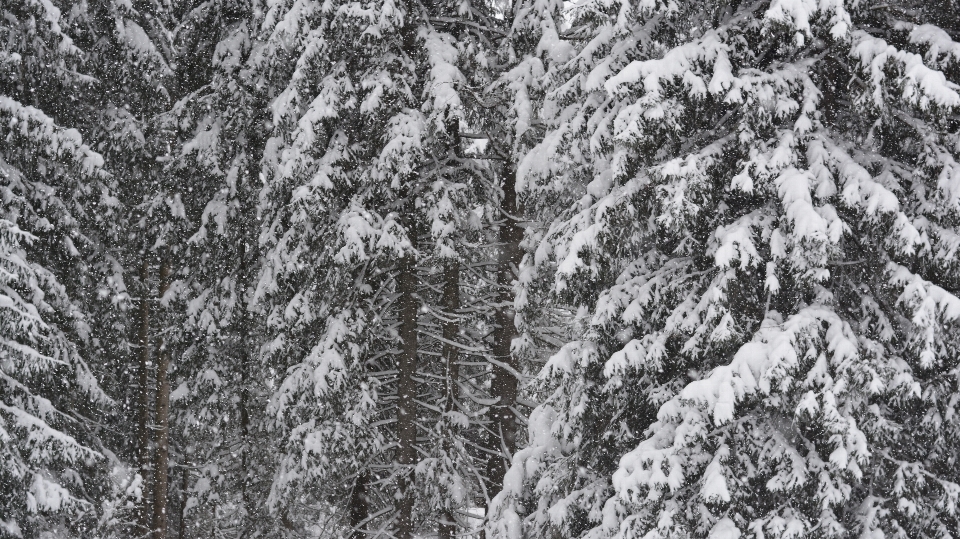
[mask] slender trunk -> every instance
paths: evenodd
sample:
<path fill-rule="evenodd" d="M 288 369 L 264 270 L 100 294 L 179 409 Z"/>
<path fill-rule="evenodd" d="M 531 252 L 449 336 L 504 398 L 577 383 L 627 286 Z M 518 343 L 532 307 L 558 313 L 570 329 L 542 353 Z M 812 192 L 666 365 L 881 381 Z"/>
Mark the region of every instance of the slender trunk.
<path fill-rule="evenodd" d="M 416 407 L 417 385 L 415 380 L 418 346 L 417 323 L 418 310 L 417 293 L 416 257 L 411 251 L 399 261 L 399 283 L 400 337 L 402 341 L 402 348 L 398 363 L 398 400 L 397 413 L 398 461 L 400 467 L 398 511 L 396 538 L 401 539 L 411 539 L 413 530 L 412 510 L 414 505 L 413 468 L 416 462 Z M 415 233 L 410 232 L 411 239 L 415 238 Z"/>
<path fill-rule="evenodd" d="M 240 219 L 239 226 L 238 290 L 241 300 L 237 338 L 240 382 L 239 397 L 241 473 L 240 484 L 245 526 L 250 526 L 253 519 L 251 515 L 257 510 L 249 486 L 256 481 L 255 475 L 254 454 L 251 449 L 256 442 L 251 432 L 256 428 L 251 419 L 251 411 L 257 411 L 256 392 L 251 392 L 251 386 L 257 382 L 256 370 L 251 351 L 256 349 L 255 323 L 251 318 L 251 293 L 256 279 L 257 251 L 246 242 L 254 240 L 258 229 L 250 219 Z M 246 131 L 247 147 L 253 154 L 247 154 L 247 173 L 244 186 L 238 191 L 238 198 L 245 211 L 251 214 L 256 213 L 255 205 L 250 198 L 258 186 L 263 141 L 258 129 L 266 118 L 261 114 L 250 122 Z M 249 193 L 245 198 L 242 193 Z"/>
<path fill-rule="evenodd" d="M 178 539 L 184 539 L 185 529 L 185 515 L 187 498 L 188 478 L 188 470 L 186 466 L 182 467 L 181 486 L 181 500 L 179 513 L 178 532 Z"/>
<path fill-rule="evenodd" d="M 488 492 L 491 497 L 500 491 L 507 466 L 516 448 L 516 439 L 519 425 L 515 410 L 519 380 L 515 374 L 519 365 L 511 352 L 512 341 L 517 335 L 512 284 L 515 278 L 515 270 L 519 265 L 521 258 L 520 243 L 523 233 L 517 222 L 518 208 L 515 186 L 516 182 L 516 171 L 511 168 L 506 173 L 503 184 L 504 197 L 501 206 L 501 222 L 499 234 L 500 251 L 497 270 L 498 295 L 495 316 L 495 329 L 492 351 L 495 361 L 492 367 L 491 395 L 497 402 L 491 409 L 491 419 L 493 434 L 489 447 L 492 452 L 487 464 Z"/>
<path fill-rule="evenodd" d="M 137 439 L 138 462 L 143 483 L 142 489 L 143 495 L 138 517 L 139 525 L 139 535 L 145 535 L 150 528 L 151 506 L 147 488 L 151 465 L 150 458 L 150 424 L 149 373 L 150 357 L 149 334 L 150 318 L 149 261 L 145 253 L 141 262 L 140 276 L 141 286 L 139 312 L 138 344 L 140 348 L 139 353 L 138 388 L 138 420 Z"/>
<path fill-rule="evenodd" d="M 459 375 L 458 349 L 454 342 L 458 339 L 460 327 L 458 318 L 460 307 L 460 265 L 458 260 L 452 260 L 445 263 L 443 275 L 443 290 L 442 301 L 445 320 L 442 324 L 442 334 L 444 341 L 442 354 L 445 362 L 446 372 L 446 389 L 445 412 L 452 411 L 459 396 L 459 387 L 458 383 Z"/>
<path fill-rule="evenodd" d="M 364 471 L 357 476 L 351 497 L 349 506 L 350 518 L 350 524 L 353 531 L 350 536 L 350 539 L 364 539 L 366 535 L 363 529 L 360 528 L 369 517 L 369 508 L 367 498 L 367 487 L 369 480 L 368 472 Z"/>
<path fill-rule="evenodd" d="M 239 413 L 241 430 L 240 434 L 241 438 L 240 450 L 241 460 L 241 498 L 243 502 L 244 513 L 249 516 L 250 504 L 250 498 L 247 486 L 249 477 L 248 460 L 249 430 L 249 417 L 247 407 L 247 403 L 248 397 L 246 389 L 247 378 L 246 365 L 246 354 L 242 352 L 241 359 L 243 366 L 241 369 L 241 380 L 244 385 L 240 391 Z"/>
<path fill-rule="evenodd" d="M 157 426 L 157 432 L 154 479 L 153 539 L 166 539 L 167 512 L 169 439 L 169 395 L 170 391 L 168 373 L 170 362 L 170 351 L 161 337 L 157 358 L 156 420 Z M 161 263 L 159 297 L 162 298 L 169 288 L 170 284 L 171 269 L 168 260 Z"/>
<path fill-rule="evenodd" d="M 442 324 L 442 335 L 444 340 L 442 351 L 446 369 L 446 391 L 444 411 L 449 412 L 456 410 L 456 403 L 459 397 L 459 374 L 458 351 L 457 346 L 453 343 L 458 339 L 459 333 L 460 287 L 460 266 L 458 260 L 450 260 L 445 263 L 443 273 L 443 288 L 442 299 L 444 320 Z M 438 525 L 438 539 L 452 539 L 456 531 L 456 519 L 450 507 L 443 514 Z M 453 448 L 448 438 L 444 443 L 444 448 L 448 452 Z"/>
<path fill-rule="evenodd" d="M 245 349 L 242 345 L 240 357 L 241 367 L 240 371 L 241 383 L 239 408 L 240 422 L 240 455 L 241 459 L 240 482 L 243 523 L 241 529 L 248 530 L 252 524 L 251 513 L 253 507 L 248 484 L 251 478 L 250 462 L 250 422 L 248 409 L 249 403 L 249 396 L 247 391 L 248 377 L 248 357 Z M 246 338 L 241 336 L 241 343 L 245 344 Z M 242 536 L 246 536 L 245 531 Z"/>
<path fill-rule="evenodd" d="M 249 399 L 248 387 L 250 382 L 249 368 L 250 364 L 248 341 L 252 328 L 248 322 L 247 285 L 249 281 L 247 244 L 241 240 L 240 251 L 240 266 L 238 272 L 241 284 L 240 292 L 244 301 L 240 316 L 239 327 L 239 353 L 240 395 L 239 410 L 241 443 L 240 444 L 241 466 L 241 498 L 243 502 L 243 510 L 245 517 L 250 515 L 251 505 L 250 494 L 247 487 L 250 478 L 249 461 L 250 434 Z M 242 233 L 244 238 L 248 237 L 245 225 Z"/>
<path fill-rule="evenodd" d="M 413 531 L 413 510 L 415 493 L 413 488 L 414 472 L 413 468 L 416 463 L 416 425 L 417 411 L 416 407 L 417 385 L 414 377 L 417 369 L 418 336 L 417 259 L 415 252 L 417 245 L 416 219 L 414 206 L 411 200 L 407 208 L 407 233 L 411 243 L 411 249 L 399 262 L 398 288 L 399 292 L 398 304 L 400 321 L 399 334 L 402 344 L 398 365 L 397 392 L 398 396 L 397 409 L 398 462 L 400 470 L 398 485 L 399 497 L 397 504 L 396 539 L 411 539 Z M 403 50 L 411 59 L 416 52 L 418 41 L 417 35 L 420 21 L 414 11 L 400 29 Z"/>

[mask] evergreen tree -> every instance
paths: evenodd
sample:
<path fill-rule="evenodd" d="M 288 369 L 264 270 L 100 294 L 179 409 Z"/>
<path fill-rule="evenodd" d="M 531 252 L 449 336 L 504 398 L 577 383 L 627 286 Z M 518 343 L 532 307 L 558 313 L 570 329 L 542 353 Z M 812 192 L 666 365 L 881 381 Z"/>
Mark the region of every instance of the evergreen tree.
<path fill-rule="evenodd" d="M 478 64 L 485 60 L 483 41 L 470 30 L 489 18 L 482 6 L 385 2 L 369 7 L 347 2 L 328 5 L 319 3 L 278 4 L 267 16 L 263 65 L 287 85 L 274 101 L 274 137 L 267 143 L 264 201 L 266 260 L 259 293 L 273 338 L 265 344 L 266 361 L 286 369 L 285 378 L 269 407 L 283 433 L 284 451 L 271 499 L 291 520 L 314 514 L 328 519 L 319 531 L 331 536 L 392 534 L 400 538 L 433 531 L 445 537 L 474 526 L 469 511 L 485 500 L 483 445 L 475 435 L 487 404 L 485 338 L 490 326 L 484 311 L 467 303 L 480 297 L 488 286 L 483 220 L 490 218 L 491 169 L 459 137 L 470 125 L 468 98 L 464 95 Z M 297 502 L 312 504 L 313 513 L 296 512 Z"/>
<path fill-rule="evenodd" d="M 0 215 L 0 537 L 38 537 L 45 533 L 77 538 L 94 532 L 101 503 L 109 502 L 115 494 L 108 480 L 108 462 L 96 426 L 97 408 L 114 405 L 101 388 L 85 354 L 95 348 L 84 290 L 105 290 L 98 278 L 99 246 L 96 231 L 105 227 L 117 203 L 109 190 L 110 180 L 102 156 L 85 144 L 77 127 L 90 102 L 85 99 L 93 79 L 84 72 L 84 54 L 66 28 L 70 20 L 88 15 L 80 7 L 64 17 L 58 7 L 48 2 L 17 1 L 3 5 L 0 44 Z"/>
<path fill-rule="evenodd" d="M 251 2 L 201 2 L 185 13 L 175 41 L 181 72 L 178 78 L 193 85 L 167 117 L 172 130 L 180 132 L 180 150 L 166 170 L 185 181 L 191 200 L 184 205 L 191 229 L 184 253 L 180 295 L 185 311 L 181 341 L 182 352 L 172 395 L 181 469 L 173 480 L 179 488 L 178 526 L 194 535 L 221 537 L 248 537 L 269 534 L 276 522 L 267 515 L 266 499 L 273 476 L 275 458 L 264 415 L 270 384 L 278 373 L 270 374 L 269 365 L 258 361 L 257 351 L 262 344 L 263 320 L 251 302 L 260 263 L 260 221 L 255 218 L 268 108 L 254 63 L 258 32 Z"/>
<path fill-rule="evenodd" d="M 115 474 L 117 484 L 128 485 L 126 494 L 134 500 L 118 498 L 105 510 L 104 521 L 111 523 L 109 529 L 118 536 L 143 535 L 154 526 L 156 460 L 162 457 L 163 430 L 156 428 L 163 418 L 156 413 L 157 399 L 158 365 L 164 358 L 157 323 L 164 310 L 157 297 L 170 279 L 161 279 L 162 268 L 157 255 L 158 238 L 163 234 L 152 235 L 168 221 L 167 212 L 177 213 L 175 201 L 158 198 L 164 155 L 169 151 L 167 137 L 157 129 L 157 117 L 168 108 L 172 91 L 176 89 L 168 28 L 173 27 L 172 13 L 162 2 L 109 2 L 82 3 L 87 15 L 71 19 L 71 27 L 85 53 L 90 72 L 97 82 L 85 99 L 90 110 L 81 130 L 106 160 L 112 174 L 111 192 L 116 196 L 121 206 L 98 231 L 101 278 L 106 286 L 82 290 L 92 315 L 98 321 L 93 332 L 97 346 L 89 351 L 97 364 L 96 373 L 119 406 L 101 414 L 105 440 L 116 466 L 124 472 Z"/>
<path fill-rule="evenodd" d="M 89 111 L 81 129 L 105 158 L 113 175 L 112 190 L 123 208 L 97 230 L 100 255 L 104 260 L 99 269 L 111 295 L 95 288 L 83 290 L 98 322 L 94 334 L 97 347 L 90 352 L 98 362 L 97 372 L 109 394 L 117 399 L 119 407 L 102 417 L 111 454 L 119 468 L 132 468 L 116 476 L 119 485 L 127 485 L 134 502 L 118 499 L 105 510 L 104 520 L 112 523 L 111 530 L 119 536 L 153 534 L 152 529 L 166 527 L 169 484 L 168 471 L 170 448 L 169 423 L 169 367 L 172 362 L 169 299 L 163 297 L 173 282 L 172 260 L 179 242 L 175 238 L 183 222 L 183 202 L 176 190 L 177 180 L 164 173 L 164 166 L 170 159 L 172 137 L 163 125 L 163 116 L 182 86 L 175 72 L 176 61 L 170 31 L 177 26 L 176 10 L 168 3 L 108 1 L 77 4 L 71 8 L 71 29 L 86 54 L 87 64 L 96 82 L 86 99 Z M 83 17 L 72 16 L 81 9 L 86 13 Z"/>
<path fill-rule="evenodd" d="M 960 297 L 960 12 L 955 0 L 742 0 L 531 1 L 260 0 L 10 0 L 0 10 L 0 537 L 488 537 L 521 538 L 945 537 L 960 534 L 957 418 Z"/>
<path fill-rule="evenodd" d="M 550 203 L 544 204 L 536 197 L 527 196 L 518 169 L 525 156 L 543 138 L 543 125 L 537 120 L 552 66 L 569 55 L 571 47 L 560 39 L 562 3 L 550 1 L 519 2 L 508 9 L 499 25 L 501 35 L 496 52 L 497 62 L 489 70 L 490 83 L 480 103 L 481 110 L 477 122 L 487 138 L 487 152 L 500 161 L 500 190 L 492 199 L 497 236 L 493 272 L 496 284 L 491 299 L 483 306 L 492 314 L 493 330 L 490 348 L 492 406 L 488 410 L 489 432 L 486 438 L 487 464 L 487 485 L 491 498 L 501 490 L 505 472 L 522 439 L 527 400 L 522 397 L 527 382 L 542 364 L 544 350 L 552 349 L 564 333 L 555 311 L 543 308 L 540 298 L 543 287 L 535 278 L 537 270 L 530 255 L 543 234 L 542 223 L 550 221 Z"/>
<path fill-rule="evenodd" d="M 531 191 L 559 193 L 572 201 L 540 245 L 537 258 L 559 302 L 578 308 L 578 336 L 550 360 L 541 377 L 545 400 L 530 417 L 530 444 L 516 455 L 496 507 L 496 537 L 925 537 L 957 534 L 955 371 L 960 310 L 957 247 L 960 185 L 956 178 L 957 45 L 926 3 L 764 2 L 643 2 L 636 6 L 584 1 L 569 12 L 578 52 L 560 71 L 543 109 L 548 132 L 520 170 Z"/>

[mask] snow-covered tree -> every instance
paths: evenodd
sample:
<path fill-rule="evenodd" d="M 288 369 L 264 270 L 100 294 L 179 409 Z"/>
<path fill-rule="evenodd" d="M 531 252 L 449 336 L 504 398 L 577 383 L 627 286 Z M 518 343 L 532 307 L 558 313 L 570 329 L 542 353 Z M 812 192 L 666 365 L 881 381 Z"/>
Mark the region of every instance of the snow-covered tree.
<path fill-rule="evenodd" d="M 554 313 L 542 308 L 544 286 L 535 277 L 537 269 L 529 256 L 542 236 L 542 225 L 549 220 L 557 201 L 526 196 L 517 175 L 519 164 L 530 149 L 543 139 L 543 125 L 537 120 L 553 64 L 567 57 L 573 48 L 560 37 L 562 2 L 536 0 L 507 6 L 499 26 L 502 33 L 496 52 L 497 61 L 489 69 L 490 82 L 485 91 L 477 124 L 486 137 L 486 151 L 500 160 L 499 192 L 490 200 L 496 232 L 495 265 L 492 269 L 496 284 L 489 302 L 484 306 L 491 314 L 493 329 L 490 348 L 491 377 L 490 390 L 492 405 L 488 411 L 489 424 L 486 438 L 487 464 L 487 488 L 491 497 L 501 490 L 505 472 L 523 436 L 522 428 L 528 408 L 523 397 L 527 382 L 541 365 L 544 348 L 555 348 L 558 336 L 566 333 Z"/>
<path fill-rule="evenodd" d="M 776 0 L 714 3 L 652 0 L 636 4 L 584 1 L 568 11 L 576 52 L 554 80 L 542 117 L 549 130 L 519 169 L 524 189 L 573 201 L 538 247 L 536 262 L 551 279 L 556 300 L 578 309 L 578 337 L 548 361 L 540 379 L 545 398 L 529 420 L 529 445 L 517 453 L 496 506 L 493 535 L 503 537 L 943 537 L 957 534 L 957 350 L 960 343 L 960 177 L 957 162 L 958 46 L 933 3 Z"/>
<path fill-rule="evenodd" d="M 185 309 L 179 362 L 172 397 L 181 468 L 173 481 L 181 488 L 180 525 L 191 534 L 219 537 L 244 537 L 278 531 L 273 520 L 268 519 L 266 501 L 276 459 L 263 417 L 272 379 L 277 377 L 257 355 L 263 336 L 263 320 L 251 302 L 261 259 L 258 241 L 261 223 L 255 216 L 260 186 L 260 164 L 266 130 L 268 86 L 260 86 L 254 62 L 258 33 L 251 2 L 201 2 L 182 16 L 175 42 L 183 79 L 193 82 L 189 93 L 180 98 L 166 118 L 184 141 L 166 170 L 186 182 L 189 198 L 184 207 L 191 226 L 185 249 L 178 294 Z"/>
<path fill-rule="evenodd" d="M 49 532 L 59 537 L 84 537 L 96 527 L 101 504 L 113 494 L 106 477 L 106 459 L 94 430 L 97 408 L 112 406 L 81 352 L 91 349 L 91 324 L 79 290 L 98 286 L 93 266 L 98 257 L 96 239 L 89 234 L 96 227 L 102 227 L 117 203 L 108 190 L 109 180 L 102 157 L 88 147 L 73 125 L 86 109 L 85 92 L 93 79 L 83 72 L 84 55 L 64 27 L 66 18 L 51 2 L 13 1 L 0 7 L 0 136 L 0 212 L 0 537 L 37 537 Z M 83 14 L 82 9 L 70 14 L 73 19 Z"/>
<path fill-rule="evenodd" d="M 91 317 L 96 319 L 90 353 L 106 392 L 118 402 L 118 406 L 101 416 L 101 422 L 111 425 L 104 434 L 119 485 L 127 485 L 132 500 L 116 499 L 103 516 L 115 535 L 142 535 L 167 518 L 169 441 L 167 368 L 172 358 L 165 326 L 170 313 L 158 298 L 171 283 L 170 266 L 163 261 L 178 242 L 170 236 L 182 219 L 182 205 L 171 185 L 177 181 L 162 172 L 171 150 L 171 138 L 158 121 L 183 83 L 176 80 L 170 37 L 176 22 L 176 12 L 167 2 L 131 2 L 119 1 L 71 3 L 65 13 L 94 83 L 83 99 L 85 114 L 78 119 L 83 136 L 103 155 L 112 174 L 111 191 L 121 206 L 94 232 L 98 241 L 100 285 L 80 288 Z"/>
<path fill-rule="evenodd" d="M 474 158 L 478 149 L 461 141 L 460 132 L 470 132 L 473 76 L 488 58 L 481 29 L 489 19 L 484 5 L 386 1 L 372 4 L 303 2 L 276 3 L 267 14 L 263 65 L 287 83 L 273 103 L 273 136 L 265 149 L 264 244 L 268 249 L 258 296 L 267 309 L 271 338 L 263 350 L 270 363 L 284 369 L 285 377 L 269 407 L 283 433 L 283 458 L 270 500 L 292 521 L 321 513 L 330 519 L 317 530 L 330 536 L 435 533 L 446 537 L 472 526 L 468 510 L 484 503 L 485 441 L 477 436 L 486 404 L 486 338 L 491 323 L 476 303 L 489 287 L 486 223 L 491 219 L 490 193 L 497 191 L 488 162 Z M 306 502 L 311 512 L 296 511 Z"/>

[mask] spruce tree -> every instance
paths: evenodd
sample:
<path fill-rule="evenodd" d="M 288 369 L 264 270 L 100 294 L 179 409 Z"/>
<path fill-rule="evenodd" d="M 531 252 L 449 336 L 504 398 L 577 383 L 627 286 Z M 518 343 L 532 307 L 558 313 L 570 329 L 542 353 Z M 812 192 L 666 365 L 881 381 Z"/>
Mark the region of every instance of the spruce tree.
<path fill-rule="evenodd" d="M 480 111 L 477 123 L 486 138 L 487 153 L 498 160 L 499 189 L 490 200 L 496 234 L 493 252 L 495 259 L 491 269 L 495 283 L 491 296 L 484 307 L 491 315 L 494 328 L 489 350 L 491 398 L 493 402 L 488 411 L 489 424 L 486 438 L 487 464 L 487 487 L 491 498 L 501 491 L 507 466 L 522 441 L 528 400 L 523 398 L 529 379 L 543 363 L 544 350 L 553 349 L 559 337 L 564 334 L 556 313 L 540 304 L 540 283 L 534 279 L 537 269 L 532 263 L 533 248 L 540 239 L 550 209 L 537 197 L 528 196 L 520 168 L 526 154 L 542 140 L 545 131 L 538 118 L 553 65 L 568 56 L 572 48 L 559 38 L 563 4 L 551 1 L 519 2 L 504 13 L 498 23 L 500 38 L 497 42 L 496 63 L 487 70 L 490 83 L 478 104 Z"/>
<path fill-rule="evenodd" d="M 960 312 L 957 247 L 960 185 L 956 178 L 957 46 L 928 4 L 904 2 L 812 3 L 776 0 L 756 3 L 644 2 L 637 7 L 584 1 L 569 12 L 578 52 L 555 82 L 543 110 L 548 132 L 521 168 L 532 190 L 558 193 L 572 200 L 540 245 L 537 258 L 558 302 L 578 309 L 578 336 L 551 358 L 540 377 L 545 399 L 531 416 L 528 447 L 518 452 L 497 505 L 496 537 L 925 537 L 957 534 L 956 418 L 955 363 Z"/>
<path fill-rule="evenodd" d="M 109 503 L 115 493 L 108 479 L 111 463 L 98 435 L 97 409 L 114 405 L 101 388 L 87 354 L 96 347 L 85 289 L 108 290 L 98 278 L 98 264 L 102 263 L 96 231 L 105 227 L 118 203 L 109 190 L 111 180 L 102 156 L 86 145 L 78 128 L 89 109 L 88 91 L 94 79 L 85 72 L 85 52 L 78 47 L 67 27 L 71 20 L 88 15 L 80 8 L 65 17 L 57 6 L 48 2 L 17 1 L 3 5 L 0 29 L 0 257 L 0 536 L 33 538 L 52 533 L 62 537 L 81 537 L 95 532 L 101 503 Z"/>
<path fill-rule="evenodd" d="M 273 338 L 265 344 L 266 360 L 285 369 L 285 377 L 269 408 L 283 434 L 283 457 L 270 500 L 291 520 L 308 515 L 291 511 L 297 500 L 316 500 L 328 535 L 374 536 L 387 532 L 401 538 L 431 532 L 447 537 L 475 526 L 469 511 L 485 502 L 483 441 L 475 436 L 487 399 L 484 311 L 471 304 L 488 284 L 483 221 L 489 218 L 490 169 L 459 136 L 470 128 L 469 101 L 464 95 L 475 65 L 484 61 L 484 44 L 470 29 L 485 21 L 484 6 L 387 2 L 368 8 L 345 2 L 279 5 L 267 14 L 264 62 L 277 76 L 284 65 L 289 82 L 274 102 L 274 133 L 265 153 L 264 241 L 268 249 L 259 291 Z"/>
<path fill-rule="evenodd" d="M 184 534 L 238 537 L 275 533 L 276 521 L 267 515 L 266 498 L 273 477 L 275 458 L 264 415 L 270 384 L 279 373 L 270 374 L 269 365 L 258 361 L 264 322 L 252 300 L 261 259 L 258 239 L 261 222 L 256 217 L 267 114 L 266 87 L 257 87 L 260 81 L 254 52 L 258 44 L 258 22 L 250 2 L 203 2 L 185 11 L 174 43 L 180 68 L 178 78 L 191 85 L 166 118 L 180 141 L 179 150 L 166 169 L 185 181 L 190 200 L 184 207 L 189 221 L 178 297 L 183 310 L 180 363 L 172 386 L 174 431 L 180 467 L 171 479 L 178 489 L 177 505 L 171 507 Z"/>
<path fill-rule="evenodd" d="M 156 368 L 165 359 L 158 329 L 165 310 L 158 297 L 171 280 L 162 278 L 163 271 L 157 255 L 158 235 L 153 235 L 167 220 L 165 213 L 173 201 L 156 198 L 165 154 L 168 150 L 167 138 L 157 129 L 156 117 L 166 111 L 175 84 L 168 30 L 173 24 L 171 11 L 160 2 L 96 2 L 84 4 L 85 17 L 72 17 L 70 26 L 86 54 L 87 64 L 96 83 L 85 97 L 90 114 L 83 121 L 83 133 L 103 156 L 112 175 L 111 190 L 120 206 L 96 232 L 99 242 L 99 254 L 104 260 L 99 271 L 111 294 L 105 294 L 102 286 L 82 290 L 92 315 L 97 319 L 94 335 L 97 346 L 89 352 L 97 361 L 97 374 L 108 394 L 117 401 L 117 408 L 102 411 L 100 422 L 107 426 L 103 437 L 121 474 L 115 474 L 115 481 L 128 490 L 104 510 L 103 520 L 115 535 L 144 534 L 152 529 L 156 504 L 156 460 L 162 453 L 164 430 L 156 428 L 166 414 L 157 414 L 157 383 L 164 380 Z"/>

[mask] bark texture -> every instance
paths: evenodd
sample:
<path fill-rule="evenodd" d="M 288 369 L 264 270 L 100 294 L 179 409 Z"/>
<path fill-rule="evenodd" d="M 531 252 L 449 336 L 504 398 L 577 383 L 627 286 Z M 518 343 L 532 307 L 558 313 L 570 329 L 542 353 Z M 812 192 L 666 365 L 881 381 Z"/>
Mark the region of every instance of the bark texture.
<path fill-rule="evenodd" d="M 350 501 L 349 512 L 350 510 L 350 524 L 353 531 L 351 532 L 350 539 L 364 539 L 367 535 L 362 527 L 369 516 L 369 508 L 367 498 L 367 488 L 369 481 L 369 476 L 367 472 L 362 472 L 356 479 Z"/>
<path fill-rule="evenodd" d="M 169 404 L 170 390 L 168 372 L 170 361 L 170 351 L 161 337 L 157 354 L 156 423 L 156 442 L 154 472 L 154 496 L 152 528 L 153 532 L 152 539 L 166 539 L 168 494 L 169 427 Z M 171 269 L 168 261 L 164 260 L 161 265 L 160 276 L 159 298 L 162 298 L 169 288 L 170 284 Z"/>
<path fill-rule="evenodd" d="M 460 265 L 458 260 L 450 260 L 445 263 L 443 273 L 442 303 L 443 307 L 442 336 L 444 340 L 442 348 L 442 356 L 445 364 L 446 376 L 446 391 L 444 407 L 445 412 L 456 410 L 459 397 L 459 356 L 456 342 L 459 336 L 460 326 L 458 317 L 460 309 Z M 452 539 L 456 533 L 456 517 L 451 511 L 446 511 L 438 524 L 438 539 Z M 452 449 L 448 439 L 444 444 L 447 451 Z"/>
<path fill-rule="evenodd" d="M 416 462 L 416 420 L 417 416 L 416 403 L 417 389 L 416 378 L 418 345 L 417 324 L 418 315 L 416 258 L 412 251 L 400 260 L 399 275 L 399 293 L 400 337 L 402 341 L 402 347 L 398 363 L 398 377 L 397 388 L 398 394 L 397 409 L 398 460 L 401 470 L 401 476 L 398 485 L 399 491 L 397 527 L 396 535 L 397 539 L 411 539 L 413 531 L 412 517 L 415 493 L 412 487 L 414 466 Z"/>
<path fill-rule="evenodd" d="M 492 433 L 488 449 L 491 453 L 487 466 L 488 491 L 491 497 L 501 490 L 504 476 L 511 457 L 515 453 L 519 423 L 515 412 L 519 380 L 516 376 L 518 365 L 511 351 L 512 340 L 517 336 L 515 320 L 514 296 L 512 287 L 521 258 L 520 242 L 524 233 L 518 224 L 518 208 L 516 190 L 516 172 L 511 167 L 504 176 L 499 235 L 500 252 L 498 260 L 497 275 L 498 294 L 495 315 L 496 328 L 492 348 L 493 359 L 491 393 L 496 402 L 491 408 L 490 416 Z"/>
<path fill-rule="evenodd" d="M 140 275 L 141 287 L 138 318 L 138 344 L 139 348 L 138 383 L 138 410 L 137 441 L 138 463 L 140 470 L 140 474 L 144 482 L 142 503 L 138 513 L 139 534 L 146 535 L 150 529 L 152 516 L 150 498 L 147 494 L 147 483 L 150 477 L 151 464 L 151 442 L 150 427 L 151 417 L 149 390 L 150 345 L 149 341 L 150 313 L 149 260 L 145 255 L 141 262 Z"/>

